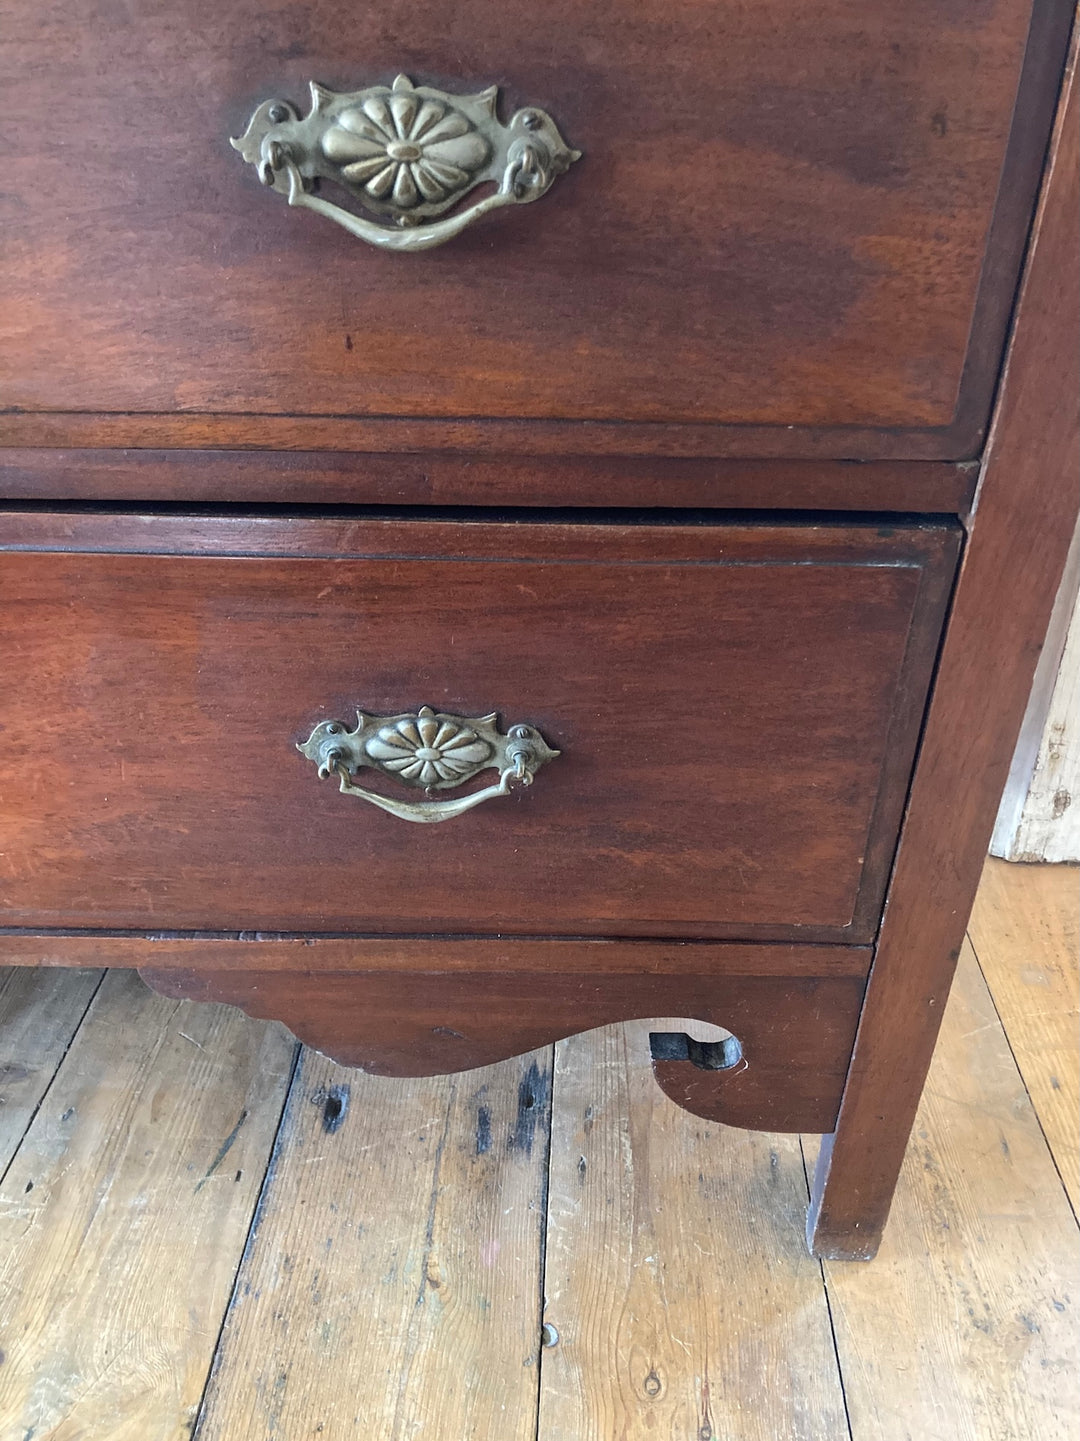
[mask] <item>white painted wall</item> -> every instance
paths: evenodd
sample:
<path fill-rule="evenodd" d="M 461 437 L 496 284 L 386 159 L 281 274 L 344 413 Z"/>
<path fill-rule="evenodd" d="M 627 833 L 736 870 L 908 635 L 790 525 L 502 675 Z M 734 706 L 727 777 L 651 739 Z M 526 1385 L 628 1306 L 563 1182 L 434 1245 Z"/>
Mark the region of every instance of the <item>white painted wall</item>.
<path fill-rule="evenodd" d="M 1031 698 L 991 843 L 991 853 L 1015 861 L 1080 862 L 1080 606 L 1077 595 L 1080 578 L 1080 531 L 1076 533 L 1035 678 Z"/>

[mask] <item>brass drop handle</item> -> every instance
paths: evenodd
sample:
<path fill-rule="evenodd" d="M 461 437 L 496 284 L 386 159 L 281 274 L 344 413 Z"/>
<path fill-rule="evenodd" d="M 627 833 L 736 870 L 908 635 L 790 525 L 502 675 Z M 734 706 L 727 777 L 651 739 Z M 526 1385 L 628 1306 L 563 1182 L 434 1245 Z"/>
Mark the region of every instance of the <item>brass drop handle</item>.
<path fill-rule="evenodd" d="M 343 722 L 334 720 L 317 723 L 307 741 L 296 746 L 302 755 L 317 764 L 320 779 L 336 773 L 341 793 L 354 795 L 397 817 L 420 824 L 449 820 L 494 797 L 507 794 L 513 782 L 529 787 L 539 767 L 558 756 L 533 726 L 514 724 L 505 735 L 498 731 L 496 714 L 475 718 L 464 718 L 423 707 L 418 711 L 387 717 L 358 714 L 357 729 L 349 731 Z M 448 799 L 412 802 L 383 795 L 356 786 L 351 779 L 361 767 L 372 767 L 412 787 L 433 791 L 454 789 L 486 769 L 498 769 L 499 780 L 486 788 Z"/>
<path fill-rule="evenodd" d="M 306 118 L 288 101 L 270 100 L 258 105 L 243 135 L 229 142 L 258 172 L 264 183 L 287 197 L 288 203 L 328 217 L 368 244 L 395 251 L 421 251 L 445 243 L 484 215 L 504 206 L 538 200 L 581 154 L 566 145 L 549 114 L 535 107 L 517 111 L 506 125 L 496 117 L 497 86 L 467 97 L 416 85 L 400 74 L 391 87 L 381 86 L 340 94 L 310 81 L 312 105 Z M 332 181 L 384 222 L 365 218 L 311 192 L 320 180 Z M 447 215 L 475 186 L 493 181 L 498 189 L 467 207 Z"/>

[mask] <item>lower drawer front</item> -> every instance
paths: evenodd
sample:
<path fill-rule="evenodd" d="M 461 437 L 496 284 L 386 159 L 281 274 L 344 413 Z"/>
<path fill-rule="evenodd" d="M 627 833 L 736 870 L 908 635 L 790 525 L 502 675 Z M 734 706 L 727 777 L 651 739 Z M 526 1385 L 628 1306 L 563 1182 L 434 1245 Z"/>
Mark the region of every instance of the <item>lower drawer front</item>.
<path fill-rule="evenodd" d="M 3 926 L 129 930 L 718 936 L 867 940 L 878 916 L 958 544 L 955 526 L 580 525 L 406 520 L 21 514 L 0 515 L 0 637 L 6 681 L 0 721 L 0 852 L 4 853 Z M 439 712 L 533 725 L 560 754 L 522 787 L 441 824 L 413 825 L 337 790 L 297 749 L 319 721 L 413 712 L 426 705 Z M 395 780 L 363 771 L 388 796 L 418 799 Z M 487 771 L 461 791 L 492 783 Z"/>

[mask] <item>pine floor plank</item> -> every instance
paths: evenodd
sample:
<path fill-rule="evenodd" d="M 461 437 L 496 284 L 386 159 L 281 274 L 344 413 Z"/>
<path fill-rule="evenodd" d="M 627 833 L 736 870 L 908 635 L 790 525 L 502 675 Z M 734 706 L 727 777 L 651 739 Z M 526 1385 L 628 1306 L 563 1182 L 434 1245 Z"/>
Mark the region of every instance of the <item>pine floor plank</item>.
<path fill-rule="evenodd" d="M 1080 1362 L 1075 1310 L 1080 1280 L 1075 1220 L 970 946 L 966 945 L 881 1252 L 870 1265 L 827 1263 L 825 1269 L 854 1441 L 1074 1441 L 1080 1427 L 1080 1403 L 1075 1382 Z"/>
<path fill-rule="evenodd" d="M 648 1032 L 656 1022 L 607 1027 L 558 1044 L 556 1058 L 546 1265 L 546 1319 L 558 1331 L 558 1344 L 543 1350 L 539 1441 L 839 1441 L 848 1434 L 820 1267 L 807 1253 L 803 1237 L 807 1193 L 797 1137 L 748 1133 L 714 1126 L 676 1107 L 655 1087 L 648 1059 Z"/>
<path fill-rule="evenodd" d="M 550 1050 L 466 1075 L 398 1081 L 364 1076 L 305 1050 L 290 1096 L 281 1135 L 197 1434 L 198 1441 L 300 1441 L 363 1437 L 379 1441 L 534 1441 L 540 1320 L 539 1280 L 549 1116 Z"/>
<path fill-rule="evenodd" d="M 100 970 L 63 971 L 14 967 L 0 970 L 0 1177 L 10 1162 L 79 1025 L 104 972 Z"/>
<path fill-rule="evenodd" d="M 1080 867 L 1063 865 L 1019 865 L 992 858 L 986 864 L 969 930 L 978 959 L 1075 1211 L 1080 1211 L 1080 1050 L 1077 1045 L 1077 1019 L 1080 1012 Z"/>
<path fill-rule="evenodd" d="M 16 1155 L 0 1192 L 0 1343 L 7 1357 L 0 1369 L 0 1436 L 10 1441 L 179 1441 L 190 1432 L 277 1125 L 295 1049 L 280 1027 L 260 1025 L 225 1007 L 186 1005 L 152 995 L 132 972 L 114 971 L 106 977 Z"/>

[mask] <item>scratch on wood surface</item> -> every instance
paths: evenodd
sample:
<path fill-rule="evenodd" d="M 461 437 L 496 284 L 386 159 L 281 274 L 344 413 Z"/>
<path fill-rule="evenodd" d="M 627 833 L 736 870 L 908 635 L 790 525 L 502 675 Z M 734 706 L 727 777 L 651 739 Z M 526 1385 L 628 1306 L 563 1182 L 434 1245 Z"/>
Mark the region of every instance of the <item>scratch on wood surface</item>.
<path fill-rule="evenodd" d="M 50 1423 L 50 1429 L 53 1434 L 60 1434 L 68 1421 L 72 1419 L 80 1406 L 97 1391 L 116 1368 L 120 1361 L 132 1351 L 135 1342 L 133 1337 L 120 1341 L 117 1349 L 92 1379 L 88 1380 L 78 1392 L 67 1404 L 63 1415 L 54 1423 Z"/>
<path fill-rule="evenodd" d="M 415 1303 L 419 1307 L 426 1301 L 428 1287 L 439 1288 L 432 1266 L 435 1248 L 435 1225 L 437 1206 L 441 1188 L 440 1183 L 442 1164 L 448 1141 L 457 1083 L 452 1082 L 450 1099 L 446 1109 L 443 1128 L 437 1146 L 432 1168 L 432 1183 L 425 1232 L 420 1281 Z"/>
<path fill-rule="evenodd" d="M 996 1017 L 993 1021 L 982 1024 L 963 1034 L 959 1039 L 964 1040 L 981 1033 L 996 1029 L 1001 1024 Z"/>
<path fill-rule="evenodd" d="M 239 1133 L 249 1116 L 249 1111 L 245 1108 L 241 1112 L 238 1120 L 232 1130 L 223 1142 L 207 1171 L 195 1187 L 195 1195 L 198 1193 L 219 1168 L 235 1142 Z"/>
<path fill-rule="evenodd" d="M 415 1136 L 423 1136 L 443 1120 L 442 1116 L 434 1116 L 420 1125 L 393 1135 L 393 1145 L 398 1146 L 405 1140 Z M 383 1151 L 388 1143 L 388 1137 L 381 1137 L 377 1140 L 356 1148 L 353 1156 L 360 1156 L 372 1151 Z"/>

